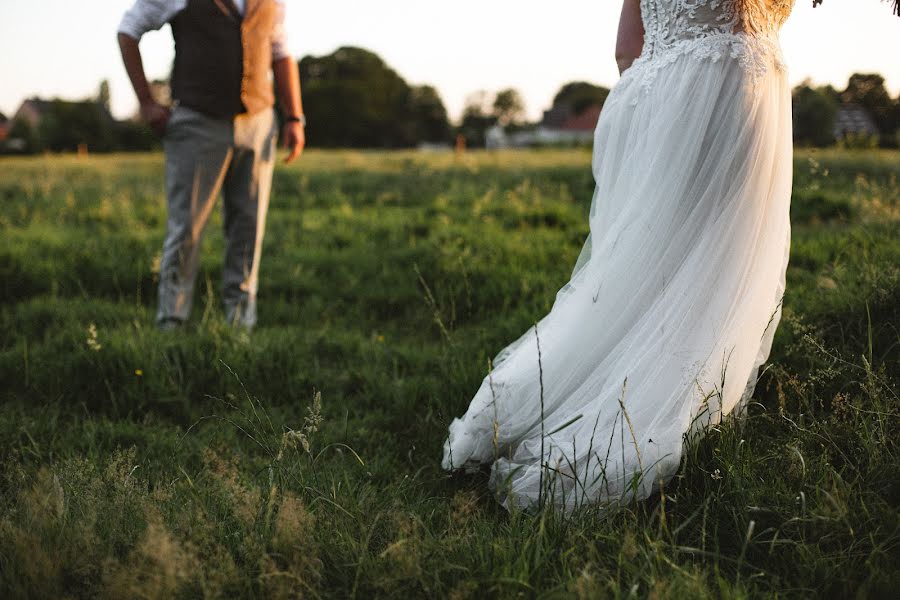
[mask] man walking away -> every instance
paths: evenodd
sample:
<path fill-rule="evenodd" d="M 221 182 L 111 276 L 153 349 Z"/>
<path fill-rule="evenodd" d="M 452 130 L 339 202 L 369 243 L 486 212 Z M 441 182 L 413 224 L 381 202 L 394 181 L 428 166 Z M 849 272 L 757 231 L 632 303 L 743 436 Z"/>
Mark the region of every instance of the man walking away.
<path fill-rule="evenodd" d="M 305 140 L 298 68 L 287 52 L 284 26 L 285 0 L 137 0 L 121 21 L 118 38 L 124 64 L 140 103 L 140 116 L 163 137 L 166 160 L 167 228 L 160 267 L 157 325 L 164 330 L 180 327 L 189 316 L 198 266 L 201 237 L 220 191 L 223 196 L 226 245 L 223 274 L 223 296 L 226 318 L 232 324 L 252 329 L 257 319 L 256 301 L 261 248 L 274 168 L 277 131 L 270 71 L 274 74 L 275 85 L 286 117 L 282 138 L 291 151 L 285 162 L 290 162 L 302 153 Z M 171 81 L 173 108 L 162 106 L 153 98 L 145 74 L 138 42 L 145 32 L 159 29 L 169 22 L 176 47 Z"/>

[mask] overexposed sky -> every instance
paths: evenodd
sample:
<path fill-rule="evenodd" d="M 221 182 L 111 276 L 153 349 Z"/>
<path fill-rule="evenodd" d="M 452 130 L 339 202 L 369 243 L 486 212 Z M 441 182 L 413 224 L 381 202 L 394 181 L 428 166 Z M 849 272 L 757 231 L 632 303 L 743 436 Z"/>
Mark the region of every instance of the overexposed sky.
<path fill-rule="evenodd" d="M 295 56 L 326 54 L 343 45 L 355 45 L 375 51 L 412 84 L 429 83 L 438 88 L 453 119 L 459 116 L 467 95 L 482 88 L 492 91 L 511 86 L 522 91 L 530 117 L 538 117 L 563 82 L 585 80 L 611 87 L 618 78 L 613 54 L 620 0 L 323 0 L 287 0 L 289 44 Z M 137 106 L 118 54 L 116 30 L 120 17 L 134 0 L 0 0 L 0 111 L 10 116 L 26 96 L 79 98 L 95 95 L 100 79 L 110 80 L 114 113 L 121 118 L 132 114 Z M 783 32 L 782 40 L 793 84 L 806 78 L 843 88 L 852 72 L 878 72 L 886 77 L 889 90 L 895 97 L 900 91 L 900 18 L 891 15 L 889 6 L 880 0 L 828 0 L 813 10 L 811 0 L 797 0 L 795 11 Z M 170 30 L 148 33 L 141 46 L 150 78 L 167 78 L 173 54 Z"/>

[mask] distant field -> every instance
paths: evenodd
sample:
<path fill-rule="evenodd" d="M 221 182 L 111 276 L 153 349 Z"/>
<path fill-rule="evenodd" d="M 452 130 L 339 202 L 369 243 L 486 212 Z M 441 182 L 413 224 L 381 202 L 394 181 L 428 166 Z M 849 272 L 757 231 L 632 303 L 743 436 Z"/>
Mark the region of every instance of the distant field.
<path fill-rule="evenodd" d="M 158 259 L 165 221 L 161 155 L 0 159 L 0 597 L 453 597 L 835 598 L 892 596 L 900 581 L 900 152 L 798 151 L 794 162 L 793 246 L 783 321 L 748 419 L 717 428 L 689 452 L 681 474 L 661 497 L 607 512 L 587 511 L 565 520 L 550 512 L 507 515 L 486 491 L 486 476 L 447 476 L 438 466 L 448 421 L 463 412 L 495 353 L 547 311 L 582 247 L 593 184 L 586 150 L 454 154 L 309 152 L 296 167 L 278 167 L 262 263 L 259 328 L 249 336 L 226 327 L 219 303 L 223 238 L 218 214 L 207 232 L 194 315 L 185 332 L 163 334 L 153 328 Z"/>

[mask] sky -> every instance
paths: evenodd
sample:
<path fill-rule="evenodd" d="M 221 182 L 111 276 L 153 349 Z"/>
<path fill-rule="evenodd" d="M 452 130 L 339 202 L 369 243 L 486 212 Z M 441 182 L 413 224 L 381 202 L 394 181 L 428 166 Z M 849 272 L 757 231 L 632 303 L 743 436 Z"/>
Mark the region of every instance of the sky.
<path fill-rule="evenodd" d="M 353 45 L 374 51 L 411 83 L 437 86 L 452 118 L 459 118 L 467 96 L 478 90 L 494 91 L 507 87 L 517 88 L 523 95 L 529 116 L 537 119 L 563 83 L 580 79 L 611 87 L 618 78 L 613 52 L 621 0 L 323 0 L 319 1 L 287 0 L 287 25 L 290 49 L 295 56 L 328 54 L 340 46 Z M 0 0 L 0 111 L 11 117 L 25 96 L 82 98 L 95 95 L 101 78 L 110 80 L 113 114 L 123 119 L 135 113 L 136 102 L 118 53 L 116 30 L 122 15 L 135 0 Z M 828 0 L 814 10 L 811 0 L 799 0 L 782 34 L 782 44 L 794 85 L 807 78 L 842 89 L 852 72 L 877 72 L 885 76 L 890 94 L 900 94 L 900 18 L 891 15 L 889 6 L 880 0 Z M 167 78 L 174 49 L 169 28 L 146 35 L 140 44 L 149 78 Z"/>

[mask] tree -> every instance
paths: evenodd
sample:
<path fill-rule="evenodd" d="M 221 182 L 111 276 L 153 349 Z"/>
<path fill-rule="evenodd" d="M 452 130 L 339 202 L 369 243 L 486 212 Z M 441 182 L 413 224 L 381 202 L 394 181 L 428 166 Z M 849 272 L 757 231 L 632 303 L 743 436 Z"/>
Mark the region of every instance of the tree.
<path fill-rule="evenodd" d="M 838 105 L 842 104 L 841 92 L 834 88 L 832 85 L 828 84 L 828 85 L 818 87 L 817 91 L 824 94 L 830 98 L 834 103 Z M 801 85 L 810 84 L 810 80 L 806 79 Z"/>
<path fill-rule="evenodd" d="M 108 80 L 105 79 L 100 82 L 97 99 L 97 104 L 108 112 L 111 110 L 111 97 L 109 84 Z"/>
<path fill-rule="evenodd" d="M 310 145 L 333 147 L 411 147 L 433 136 L 440 137 L 443 131 L 450 131 L 443 104 L 434 88 L 413 88 L 377 55 L 361 48 L 343 47 L 328 55 L 320 57 L 306 56 L 298 64 L 304 88 L 304 104 L 310 119 L 307 129 L 307 137 Z"/>
<path fill-rule="evenodd" d="M 833 88 L 828 87 L 815 89 L 807 81 L 794 88 L 792 95 L 793 115 L 793 133 L 795 142 L 800 145 L 824 146 L 832 144 L 834 140 L 833 132 L 839 104 L 835 97 Z"/>
<path fill-rule="evenodd" d="M 515 88 L 507 88 L 497 93 L 493 102 L 493 114 L 497 119 L 500 124 L 504 126 L 517 124 L 523 120 L 525 115 L 525 105 L 520 93 Z"/>
<path fill-rule="evenodd" d="M 576 115 L 581 113 L 588 108 L 592 106 L 602 106 L 605 102 L 610 92 L 608 88 L 581 81 L 566 83 L 558 92 L 554 98 L 553 105 L 555 107 L 566 105 L 570 108 L 571 112 Z"/>
<path fill-rule="evenodd" d="M 884 140 L 894 140 L 896 131 L 900 125 L 898 106 L 898 102 L 891 98 L 884 85 L 885 81 L 881 75 L 855 73 L 850 77 L 847 87 L 841 95 L 842 102 L 856 104 L 866 109 L 871 116 Z"/>
<path fill-rule="evenodd" d="M 485 90 L 479 90 L 470 94 L 466 97 L 463 114 L 481 117 L 487 117 L 491 114 L 493 101 L 489 92 Z"/>
<path fill-rule="evenodd" d="M 38 136 L 43 147 L 52 151 L 73 151 L 81 144 L 85 144 L 93 151 L 110 151 L 116 148 L 116 125 L 109 114 L 99 105 L 93 101 L 74 102 L 54 99 L 49 109 L 42 117 L 37 128 Z"/>
<path fill-rule="evenodd" d="M 492 112 L 492 104 L 488 92 L 481 90 L 467 96 L 458 133 L 464 137 L 468 147 L 483 147 L 485 143 L 485 136 L 488 129 L 497 123 L 497 118 Z"/>
<path fill-rule="evenodd" d="M 435 143 L 446 142 L 450 141 L 450 125 L 446 109 L 436 89 L 431 86 L 426 85 L 413 87 L 410 94 L 410 111 L 416 125 L 415 137 L 418 142 L 430 142 Z"/>

